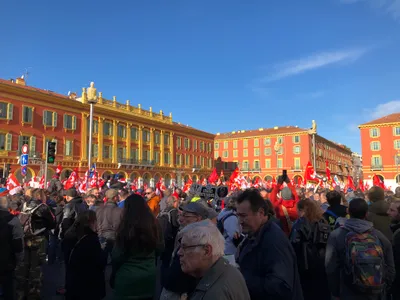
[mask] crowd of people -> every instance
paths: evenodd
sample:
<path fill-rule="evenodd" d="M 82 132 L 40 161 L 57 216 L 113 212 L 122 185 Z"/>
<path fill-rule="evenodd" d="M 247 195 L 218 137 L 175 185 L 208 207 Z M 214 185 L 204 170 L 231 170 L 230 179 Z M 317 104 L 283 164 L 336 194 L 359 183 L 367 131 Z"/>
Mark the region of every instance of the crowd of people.
<path fill-rule="evenodd" d="M 42 264 L 65 264 L 65 286 L 54 291 L 68 299 L 86 299 L 99 300 L 106 297 L 106 285 L 111 285 L 114 299 L 228 299 L 232 300 L 261 299 L 288 300 L 373 299 L 379 300 L 400 299 L 400 264 L 400 186 L 394 194 L 375 185 L 365 192 L 349 190 L 295 187 L 287 176 L 281 176 L 272 188 L 251 188 L 230 192 L 221 202 L 210 201 L 191 191 L 183 192 L 180 188 L 168 189 L 161 194 L 150 187 L 133 191 L 127 190 L 123 184 L 92 188 L 82 194 L 73 188 L 67 190 L 54 178 L 47 190 L 27 188 L 16 195 L 0 196 L 0 289 L 4 299 L 42 299 Z M 106 277 L 105 268 L 111 264 L 111 275 Z"/>

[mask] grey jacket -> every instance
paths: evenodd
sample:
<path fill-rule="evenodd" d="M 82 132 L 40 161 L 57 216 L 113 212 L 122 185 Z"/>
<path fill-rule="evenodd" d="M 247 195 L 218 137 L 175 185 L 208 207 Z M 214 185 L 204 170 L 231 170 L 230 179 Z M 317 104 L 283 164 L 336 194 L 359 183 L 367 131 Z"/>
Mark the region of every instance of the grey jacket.
<path fill-rule="evenodd" d="M 384 299 L 384 295 L 370 295 L 362 294 L 354 289 L 351 286 L 344 276 L 345 258 L 345 239 L 348 232 L 353 231 L 359 233 L 363 233 L 372 229 L 372 233 L 379 238 L 383 246 L 384 258 L 386 267 L 385 274 L 385 283 L 389 288 L 395 277 L 395 270 L 392 246 L 388 239 L 379 231 L 373 228 L 373 224 L 371 222 L 364 220 L 351 218 L 345 221 L 344 227 L 338 228 L 331 233 L 327 244 L 325 262 L 326 269 L 330 290 L 333 296 L 341 299 L 342 300 L 379 300 Z"/>
<path fill-rule="evenodd" d="M 245 282 L 243 277 L 238 269 L 228 263 L 224 258 L 220 258 L 207 272 L 197 285 L 195 290 L 189 298 L 191 300 L 250 300 L 250 296 Z"/>

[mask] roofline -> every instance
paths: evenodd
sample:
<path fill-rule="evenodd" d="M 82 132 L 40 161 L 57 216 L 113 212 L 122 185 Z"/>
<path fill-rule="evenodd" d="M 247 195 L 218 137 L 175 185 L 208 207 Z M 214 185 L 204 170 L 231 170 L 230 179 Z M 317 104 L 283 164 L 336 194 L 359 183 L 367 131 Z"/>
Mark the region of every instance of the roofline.
<path fill-rule="evenodd" d="M 261 137 L 280 136 L 285 135 L 308 134 L 308 132 L 309 130 L 304 129 L 304 130 L 292 132 L 285 132 L 270 134 L 262 134 L 263 130 L 262 132 L 261 130 L 259 135 L 240 136 L 241 137 L 234 136 L 236 133 L 235 134 L 229 133 L 216 134 L 215 137 L 216 140 L 224 140 L 239 139 L 254 138 Z M 225 135 L 226 134 L 232 134 L 232 136 L 230 137 L 221 137 L 221 135 Z"/>
<path fill-rule="evenodd" d="M 382 127 L 396 125 L 400 125 L 400 122 L 388 122 L 386 123 L 381 123 L 367 124 L 369 123 L 362 124 L 357 127 L 360 129 L 365 128 L 378 127 Z"/>

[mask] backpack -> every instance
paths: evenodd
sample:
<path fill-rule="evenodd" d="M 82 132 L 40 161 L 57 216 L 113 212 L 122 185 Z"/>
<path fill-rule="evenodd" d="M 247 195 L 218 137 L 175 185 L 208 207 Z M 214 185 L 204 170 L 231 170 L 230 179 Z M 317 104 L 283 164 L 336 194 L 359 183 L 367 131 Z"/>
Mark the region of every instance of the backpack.
<path fill-rule="evenodd" d="M 307 238 L 305 235 L 305 240 L 303 244 L 304 266 L 305 270 L 310 270 L 324 268 L 325 257 L 326 247 L 331 231 L 330 225 L 321 220 L 320 222 L 315 222 L 311 229 L 311 231 Z"/>
<path fill-rule="evenodd" d="M 384 270 L 385 266 L 383 248 L 381 241 L 370 230 L 363 233 L 358 233 L 351 231 L 346 234 L 345 241 L 345 271 L 349 279 L 349 281 L 360 293 L 377 294 L 381 294 L 384 289 Z"/>
<path fill-rule="evenodd" d="M 178 230 L 178 227 L 175 227 L 172 223 L 172 218 L 171 214 L 173 211 L 177 211 L 177 209 L 171 209 L 170 211 L 166 212 L 161 212 L 157 217 L 157 219 L 162 230 L 163 234 L 165 240 L 170 240 L 175 239 L 176 234 Z"/>
<path fill-rule="evenodd" d="M 46 205 L 42 203 L 33 208 L 27 207 L 25 202 L 22 210 L 18 216 L 19 219 L 21 223 L 24 233 L 25 237 L 30 237 L 35 236 L 41 233 L 47 229 L 45 227 L 39 229 L 33 228 L 32 223 L 32 217 L 35 212 L 41 207 Z"/>
<path fill-rule="evenodd" d="M 12 243 L 13 238 L 11 225 L 7 224 L 15 217 L 13 215 L 9 214 L 0 217 L 0 246 L 1 244 L 0 251 L 0 275 L 8 271 L 12 271 L 15 266 L 15 257 L 13 252 Z"/>
<path fill-rule="evenodd" d="M 225 220 L 232 216 L 236 216 L 237 215 L 233 212 L 231 212 L 227 214 L 223 217 L 217 221 L 217 228 L 218 228 L 222 235 L 224 235 L 224 230 L 225 232 L 224 225 Z"/>
<path fill-rule="evenodd" d="M 337 228 L 336 226 L 336 222 L 338 218 L 338 217 L 335 213 L 328 209 L 328 210 L 325 211 L 325 212 L 328 216 L 327 220 L 330 226 L 332 231 Z"/>

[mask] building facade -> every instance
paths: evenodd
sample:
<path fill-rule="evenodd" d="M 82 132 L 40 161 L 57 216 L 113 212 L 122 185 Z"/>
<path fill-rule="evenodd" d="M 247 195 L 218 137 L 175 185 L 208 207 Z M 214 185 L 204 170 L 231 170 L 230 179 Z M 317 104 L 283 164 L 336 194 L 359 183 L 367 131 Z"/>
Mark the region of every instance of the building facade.
<path fill-rule="evenodd" d="M 127 99 L 125 104 L 118 103 L 115 96 L 112 101 L 105 99 L 100 91 L 94 109 L 93 134 L 92 145 L 88 144 L 89 126 L 89 108 L 87 91 L 84 87 L 80 96 L 73 92 L 68 96 L 45 90 L 27 86 L 23 78 L 19 78 L 14 81 L 0 80 L 0 175 L 2 175 L 5 166 L 9 164 L 19 180 L 29 181 L 32 177 L 39 176 L 44 172 L 46 142 L 52 141 L 57 143 L 56 164 L 48 166 L 48 179 L 53 175 L 58 164 L 63 165 L 62 179 L 66 178 L 76 167 L 82 177 L 88 168 L 88 147 L 92 146 L 92 160 L 103 178 L 118 173 L 125 178 L 153 185 L 162 176 L 168 185 L 173 180 L 179 183 L 190 178 L 200 180 L 209 175 L 213 166 L 213 143 L 215 135 L 172 121 L 172 114 L 164 115 L 162 111 L 158 113 L 143 109 L 140 104 L 136 107 L 131 105 Z M 26 176 L 22 176 L 19 160 L 23 144 L 29 145 L 29 162 Z"/>
<path fill-rule="evenodd" d="M 216 166 L 218 170 L 222 170 L 227 178 L 237 165 L 241 172 L 246 176 L 252 179 L 259 177 L 265 180 L 271 180 L 282 174 L 282 170 L 287 170 L 288 175 L 296 182 L 303 180 L 305 168 L 309 160 L 312 164 L 314 160 L 313 132 L 316 132 L 309 129 L 303 129 L 292 126 L 284 126 L 286 127 L 263 128 L 255 130 L 247 130 L 233 131 L 229 133 L 217 134 L 214 145 L 214 157 L 216 160 Z M 347 182 L 347 175 L 352 175 L 352 163 L 351 150 L 344 146 L 335 143 L 315 134 L 315 149 L 316 155 L 315 160 L 316 166 L 314 166 L 318 174 L 322 176 L 326 176 L 326 162 L 328 162 L 332 176 L 337 175 L 340 181 Z"/>
<path fill-rule="evenodd" d="M 374 175 L 378 176 L 384 181 L 386 186 L 395 187 L 400 181 L 400 174 L 399 170 L 400 160 L 400 113 L 395 113 L 366 123 L 359 126 L 360 131 L 363 163 L 364 180 L 372 186 L 372 179 Z"/>

